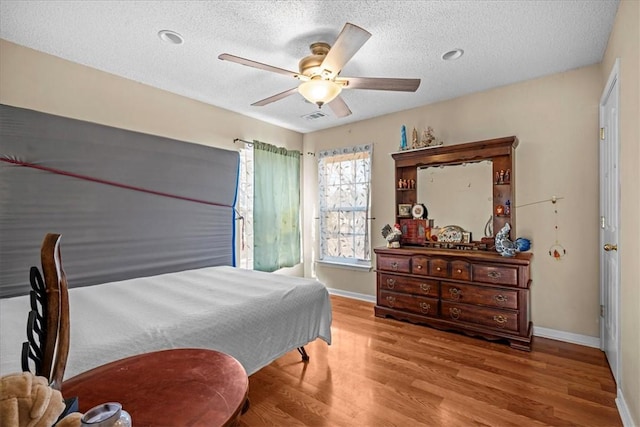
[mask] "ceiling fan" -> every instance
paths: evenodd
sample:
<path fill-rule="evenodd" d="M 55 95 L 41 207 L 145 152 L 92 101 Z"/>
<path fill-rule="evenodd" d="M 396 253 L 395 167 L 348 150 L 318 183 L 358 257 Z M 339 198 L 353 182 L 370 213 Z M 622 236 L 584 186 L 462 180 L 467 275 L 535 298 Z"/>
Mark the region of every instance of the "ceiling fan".
<path fill-rule="evenodd" d="M 247 66 L 281 74 L 300 80 L 299 86 L 290 89 L 251 104 L 253 106 L 263 106 L 294 94 L 299 93 L 309 101 L 321 106 L 327 103 L 337 117 L 343 117 L 353 114 L 340 95 L 342 89 L 362 89 L 415 92 L 421 83 L 420 79 L 382 78 L 356 77 L 344 77 L 338 76 L 345 65 L 371 36 L 369 32 L 351 23 L 346 23 L 332 47 L 324 42 L 317 42 L 310 45 L 312 54 L 301 59 L 299 63 L 299 72 L 295 72 L 225 53 L 218 55 L 219 59 L 238 63 Z"/>

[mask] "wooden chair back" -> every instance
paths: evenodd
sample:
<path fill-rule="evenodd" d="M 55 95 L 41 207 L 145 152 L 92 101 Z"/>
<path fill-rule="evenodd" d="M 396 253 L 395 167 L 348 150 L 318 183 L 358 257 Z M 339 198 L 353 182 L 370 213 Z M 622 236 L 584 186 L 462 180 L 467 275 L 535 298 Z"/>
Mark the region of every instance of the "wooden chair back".
<path fill-rule="evenodd" d="M 37 267 L 31 267 L 30 278 L 32 289 L 30 294 L 31 300 L 31 310 L 28 317 L 27 334 L 28 341 L 23 344 L 22 353 L 22 371 L 30 371 L 29 358 L 34 362 L 35 374 L 48 378 L 52 388 L 60 390 L 68 357 L 70 332 L 68 290 L 66 276 L 63 269 L 60 251 L 60 234 L 49 233 L 45 236 L 41 248 L 41 262 L 44 281 Z"/>

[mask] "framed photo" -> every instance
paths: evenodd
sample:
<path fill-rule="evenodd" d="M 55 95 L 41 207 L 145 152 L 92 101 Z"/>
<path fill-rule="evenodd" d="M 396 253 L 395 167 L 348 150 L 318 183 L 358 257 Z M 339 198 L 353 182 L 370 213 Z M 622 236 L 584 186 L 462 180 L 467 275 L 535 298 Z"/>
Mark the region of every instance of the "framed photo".
<path fill-rule="evenodd" d="M 412 216 L 411 211 L 412 205 L 410 204 L 399 204 L 398 207 L 398 216 L 405 217 L 410 217 Z"/>
<path fill-rule="evenodd" d="M 462 231 L 462 243 L 471 243 L 471 232 Z"/>

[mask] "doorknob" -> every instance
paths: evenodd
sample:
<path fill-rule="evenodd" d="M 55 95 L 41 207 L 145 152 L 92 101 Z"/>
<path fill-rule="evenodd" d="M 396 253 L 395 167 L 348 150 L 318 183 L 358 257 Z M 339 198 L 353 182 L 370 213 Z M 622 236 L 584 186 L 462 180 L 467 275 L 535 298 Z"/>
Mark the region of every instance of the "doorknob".
<path fill-rule="evenodd" d="M 617 245 L 607 243 L 607 244 L 604 245 L 604 250 L 607 251 L 617 251 Z"/>

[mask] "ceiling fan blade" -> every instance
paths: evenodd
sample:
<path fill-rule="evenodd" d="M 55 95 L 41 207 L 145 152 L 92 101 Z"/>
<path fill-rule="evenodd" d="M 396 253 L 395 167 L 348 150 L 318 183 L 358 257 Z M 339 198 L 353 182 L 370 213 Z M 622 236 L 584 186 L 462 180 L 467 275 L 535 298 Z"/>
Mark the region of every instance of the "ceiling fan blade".
<path fill-rule="evenodd" d="M 386 78 L 351 77 L 335 79 L 338 83 L 346 81 L 348 83 L 343 87 L 350 89 L 364 89 L 377 90 L 400 91 L 415 92 L 420 85 L 421 79 Z"/>
<path fill-rule="evenodd" d="M 331 109 L 336 116 L 340 118 L 345 117 L 352 114 L 351 110 L 349 108 L 341 96 L 338 96 L 328 104 Z"/>
<path fill-rule="evenodd" d="M 330 49 L 322 63 L 321 68 L 330 72 L 329 78 L 333 78 L 341 71 L 344 66 L 364 44 L 371 36 L 371 33 L 357 26 L 350 23 L 346 23 L 333 45 Z"/>
<path fill-rule="evenodd" d="M 297 87 L 294 88 L 290 89 L 280 93 L 264 99 L 251 104 L 253 106 L 263 106 L 268 104 L 279 100 L 299 92 Z"/>
<path fill-rule="evenodd" d="M 297 78 L 299 77 L 299 73 L 276 67 L 265 64 L 255 61 L 233 55 L 225 53 L 218 55 L 218 59 L 234 62 L 243 65 L 264 70 L 281 74 L 292 77 Z"/>

